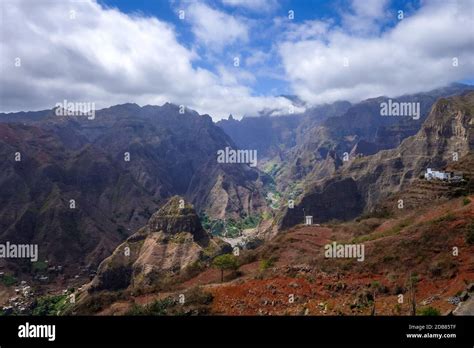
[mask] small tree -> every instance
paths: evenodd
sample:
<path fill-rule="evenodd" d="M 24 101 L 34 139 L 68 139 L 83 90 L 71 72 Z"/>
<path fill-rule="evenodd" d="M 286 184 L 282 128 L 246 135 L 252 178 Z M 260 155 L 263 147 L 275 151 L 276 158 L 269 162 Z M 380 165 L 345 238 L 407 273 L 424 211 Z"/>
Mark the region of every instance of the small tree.
<path fill-rule="evenodd" d="M 371 315 L 374 316 L 376 315 L 376 295 L 379 291 L 381 287 L 381 285 L 379 281 L 373 281 L 370 286 L 372 289 L 373 302 L 372 306 Z"/>
<path fill-rule="evenodd" d="M 224 270 L 236 270 L 238 267 L 238 265 L 236 257 L 232 254 L 226 254 L 218 256 L 213 260 L 213 266 L 221 270 L 221 282 L 225 281 L 224 280 Z"/>
<path fill-rule="evenodd" d="M 416 274 L 410 273 L 409 281 L 409 285 L 411 294 L 411 315 L 415 316 L 416 314 L 416 286 L 418 282 L 418 278 Z"/>

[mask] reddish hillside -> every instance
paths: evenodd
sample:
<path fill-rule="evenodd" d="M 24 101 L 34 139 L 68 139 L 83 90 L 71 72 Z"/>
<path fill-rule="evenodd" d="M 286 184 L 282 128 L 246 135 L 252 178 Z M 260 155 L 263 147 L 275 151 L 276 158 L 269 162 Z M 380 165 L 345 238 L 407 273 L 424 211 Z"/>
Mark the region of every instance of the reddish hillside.
<path fill-rule="evenodd" d="M 144 305 L 165 298 L 176 299 L 182 293 L 194 292 L 211 293 L 212 301 L 209 297 L 196 308 L 197 302 L 183 305 L 170 303 L 167 314 L 196 309 L 191 313 L 233 315 L 369 315 L 375 310 L 375 315 L 409 315 L 411 310 L 410 275 L 416 280 L 415 297 L 418 311 L 431 306 L 444 314 L 454 310 L 460 294 L 474 279 L 474 245 L 467 244 L 466 233 L 474 222 L 474 196 L 452 199 L 438 206 L 426 206 L 396 217 L 382 218 L 367 218 L 347 223 L 318 226 L 297 226 L 254 251 L 244 251 L 239 255 L 240 266 L 237 272 L 229 273 L 224 283 L 220 283 L 219 271 L 208 267 L 196 276 L 167 290 L 166 294 L 162 293 L 150 293 L 103 307 L 102 314 L 122 314 L 131 308 L 132 302 Z M 330 259 L 324 257 L 324 245 L 334 241 L 342 243 L 363 244 L 365 248 L 365 259 L 361 262 L 354 259 Z M 403 303 L 398 303 L 399 294 L 403 294 Z M 458 249 L 458 256 L 453 255 L 453 247 Z"/>

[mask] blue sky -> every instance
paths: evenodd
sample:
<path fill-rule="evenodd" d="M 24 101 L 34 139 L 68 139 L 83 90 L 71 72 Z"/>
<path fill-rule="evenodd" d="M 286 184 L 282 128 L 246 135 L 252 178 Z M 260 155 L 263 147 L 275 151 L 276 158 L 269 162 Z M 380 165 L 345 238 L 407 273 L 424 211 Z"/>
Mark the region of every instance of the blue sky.
<path fill-rule="evenodd" d="M 94 102 L 98 108 L 129 102 L 159 105 L 170 102 L 209 114 L 216 120 L 232 114 L 237 117 L 258 115 L 262 110 L 273 115 L 287 114 L 293 107 L 288 99 L 278 96 L 285 94 L 297 96 L 309 106 L 341 100 L 354 102 L 382 95 L 394 97 L 404 94 L 426 91 L 458 81 L 472 82 L 474 78 L 473 1 L 469 0 L 207 0 L 53 0 L 48 1 L 16 0 L 1 2 L 3 21 L 0 27 L 2 38 L 0 83 L 8 87 L 1 90 L 1 111 L 37 110 L 51 107 L 65 99 L 74 102 Z M 184 11 L 184 19 L 179 18 L 179 10 Z M 289 18 L 290 9 L 295 17 Z M 296 112 L 305 110 L 297 106 Z"/>
<path fill-rule="evenodd" d="M 267 9 L 232 6 L 217 0 L 203 2 L 212 8 L 232 15 L 248 18 L 259 23 L 260 28 L 270 28 L 275 17 L 286 17 L 291 9 L 295 12 L 293 23 L 300 24 L 310 20 L 331 20 L 334 26 L 341 26 L 341 17 L 351 6 L 351 0 L 297 0 L 265 1 L 269 4 Z M 187 47 L 192 47 L 198 43 L 189 22 L 181 21 L 178 16 L 180 9 L 186 9 L 186 3 L 194 2 L 159 0 L 102 0 L 99 2 L 105 6 L 117 8 L 124 13 L 155 17 L 174 25 L 179 36 L 180 42 Z M 252 85 L 253 95 L 274 95 L 293 94 L 291 87 L 285 79 L 285 73 L 279 68 L 281 63 L 277 57 L 266 62 L 266 68 L 271 70 L 273 77 L 266 74 L 259 74 L 256 68 L 248 70 L 259 76 Z M 271 52 L 274 43 L 271 38 L 273 34 L 269 31 L 268 35 L 260 35 L 263 33 L 252 33 L 249 41 L 244 48 L 240 45 L 228 47 L 231 53 L 223 51 L 218 58 L 233 64 L 232 58 L 237 55 L 244 58 L 249 57 L 252 51 L 258 51 Z M 420 1 L 409 1 L 397 0 L 388 3 L 387 11 L 394 13 L 394 17 L 382 24 L 385 30 L 394 26 L 399 22 L 395 15 L 401 9 L 405 15 L 409 15 L 417 10 L 420 6 Z M 200 66 L 215 72 L 215 67 L 213 63 L 205 60 L 194 62 L 195 66 Z M 199 51 L 204 57 L 206 54 L 206 48 L 200 47 Z"/>

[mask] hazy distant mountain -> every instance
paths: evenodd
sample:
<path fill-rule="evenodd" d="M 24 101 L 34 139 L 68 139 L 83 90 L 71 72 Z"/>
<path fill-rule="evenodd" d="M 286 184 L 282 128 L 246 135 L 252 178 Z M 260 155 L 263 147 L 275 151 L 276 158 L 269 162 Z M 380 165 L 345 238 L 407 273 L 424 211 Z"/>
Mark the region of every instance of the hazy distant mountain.
<path fill-rule="evenodd" d="M 307 103 L 301 99 L 296 95 L 280 95 L 280 97 L 283 97 L 287 99 L 292 102 L 294 106 L 301 107 L 303 107 L 307 105 Z"/>
<path fill-rule="evenodd" d="M 324 120 L 330 117 L 342 115 L 351 105 L 347 102 L 335 102 L 337 103 L 327 104 L 309 108 L 304 113 L 279 116 L 271 116 L 245 117 L 240 121 L 233 119 L 218 121 L 217 125 L 223 129 L 240 148 L 247 149 L 256 149 L 260 157 L 264 159 L 270 159 L 276 156 L 280 156 L 282 160 L 285 153 L 300 142 L 306 132 L 313 127 L 319 124 Z"/>

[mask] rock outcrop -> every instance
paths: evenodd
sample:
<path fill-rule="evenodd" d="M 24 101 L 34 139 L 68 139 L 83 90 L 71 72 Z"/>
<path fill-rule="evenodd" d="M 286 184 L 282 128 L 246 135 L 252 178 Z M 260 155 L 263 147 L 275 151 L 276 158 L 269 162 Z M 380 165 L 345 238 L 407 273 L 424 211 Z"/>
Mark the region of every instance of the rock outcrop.
<path fill-rule="evenodd" d="M 174 196 L 149 219 L 148 223 L 115 249 L 112 255 L 106 259 L 100 264 L 97 275 L 90 284 L 90 291 L 107 290 L 117 290 L 132 287 L 146 287 L 162 280 L 170 276 L 177 275 L 183 270 L 199 261 L 204 261 L 222 253 L 231 251 L 229 245 L 209 235 L 201 226 L 199 218 L 194 209 L 179 196 Z"/>

